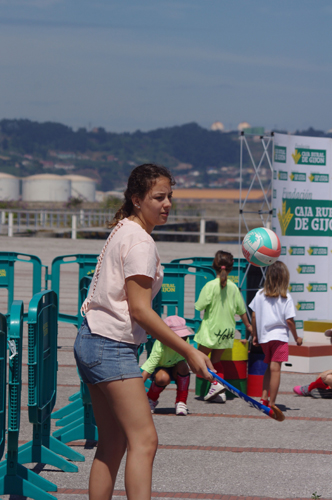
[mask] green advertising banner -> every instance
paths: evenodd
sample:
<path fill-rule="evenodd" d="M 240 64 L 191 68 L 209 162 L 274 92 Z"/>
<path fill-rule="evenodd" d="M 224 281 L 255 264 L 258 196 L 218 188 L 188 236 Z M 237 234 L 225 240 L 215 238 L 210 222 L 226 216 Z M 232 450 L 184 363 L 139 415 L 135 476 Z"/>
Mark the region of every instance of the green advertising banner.
<path fill-rule="evenodd" d="M 282 208 L 277 213 L 283 237 L 284 236 L 332 236 L 332 202 L 328 200 L 308 200 L 286 199 L 282 201 Z"/>
<path fill-rule="evenodd" d="M 326 165 L 326 150 L 319 150 L 309 149 L 297 148 L 292 155 L 294 162 L 298 165 L 313 165 L 311 164 L 320 165 Z"/>

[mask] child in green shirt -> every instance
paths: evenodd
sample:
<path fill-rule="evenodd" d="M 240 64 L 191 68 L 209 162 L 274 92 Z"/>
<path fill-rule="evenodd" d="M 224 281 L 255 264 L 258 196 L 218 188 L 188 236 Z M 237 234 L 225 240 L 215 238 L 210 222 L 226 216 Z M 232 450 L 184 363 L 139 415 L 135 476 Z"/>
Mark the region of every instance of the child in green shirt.
<path fill-rule="evenodd" d="M 151 376 L 152 383 L 147 394 L 152 414 L 158 403 L 159 395 L 172 380 L 176 381 L 177 387 L 175 406 L 176 415 L 186 416 L 188 412 L 187 401 L 190 377 L 189 368 L 184 358 L 170 348 L 162 344 L 159 340 L 155 340 L 152 350 L 148 359 L 142 366 L 143 373 L 142 374 L 144 383 Z M 186 326 L 185 319 L 175 315 L 164 318 L 164 321 L 174 332 L 185 340 L 193 333 Z"/>
<path fill-rule="evenodd" d="M 198 349 L 207 355 L 211 353 L 211 361 L 219 376 L 224 378 L 221 356 L 224 349 L 233 347 L 236 322 L 235 317 L 236 313 L 240 316 L 250 334 L 253 329 L 249 323 L 244 302 L 240 291 L 236 285 L 232 281 L 228 279 L 228 274 L 232 271 L 234 259 L 231 253 L 222 251 L 218 251 L 215 256 L 212 267 L 217 271 L 217 278 L 207 283 L 203 288 L 195 305 L 196 310 L 200 311 L 204 310 L 204 316 L 202 322 L 194 339 L 199 345 Z M 217 381 L 212 382 L 208 394 L 203 398 L 207 401 L 211 401 L 217 398 L 219 394 L 222 402 L 226 402 L 225 390 L 225 386 Z"/>

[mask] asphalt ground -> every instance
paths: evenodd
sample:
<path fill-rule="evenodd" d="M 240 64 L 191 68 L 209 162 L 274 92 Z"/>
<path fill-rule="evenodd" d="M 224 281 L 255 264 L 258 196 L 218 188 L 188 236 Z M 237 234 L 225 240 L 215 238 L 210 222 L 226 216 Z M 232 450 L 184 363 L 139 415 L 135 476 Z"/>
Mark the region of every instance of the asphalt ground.
<path fill-rule="evenodd" d="M 173 498 L 205 498 L 231 500 L 274 498 L 310 499 L 315 494 L 323 499 L 332 497 L 332 485 L 330 477 L 332 462 L 330 400 L 297 397 L 292 390 L 294 385 L 309 383 L 315 376 L 311 374 L 282 373 L 277 404 L 287 417 L 284 422 L 277 422 L 255 410 L 239 399 L 228 400 L 226 404 L 208 403 L 195 395 L 195 378 L 192 374 L 188 402 L 190 413 L 185 417 L 174 416 L 175 385 L 171 385 L 162 393 L 154 417 L 159 439 L 159 445 L 154 468 L 152 498 L 168 499 Z M 75 462 L 79 471 L 74 473 L 64 472 L 47 464 L 26 464 L 26 466 L 57 485 L 58 491 L 51 494 L 56 498 L 63 500 L 79 500 L 88 499 L 88 477 L 96 446 L 96 442 L 76 441 L 68 445 L 85 456 L 85 462 Z M 14 238 L 0 237 L 0 251 L 10 251 L 38 255 L 44 264 L 50 266 L 55 256 L 81 253 L 99 253 L 104 242 L 98 240 L 74 240 L 43 238 Z M 59 322 L 58 345 L 58 378 L 56 410 L 68 405 L 68 397 L 78 391 L 79 385 L 72 348 L 76 333 L 75 326 Z M 197 256 L 213 256 L 218 249 L 227 249 L 237 257 L 238 247 L 233 245 L 182 243 L 158 243 L 162 262 L 168 262 L 174 258 Z M 77 265 L 67 264 L 61 276 L 60 307 L 64 312 L 75 313 L 77 297 Z M 31 440 L 32 425 L 28 422 L 27 367 L 27 333 L 25 327 L 23 355 L 23 378 L 19 445 Z M 26 312 L 31 298 L 31 275 L 25 270 L 29 265 L 18 263 L 15 281 L 15 298 L 24 300 Z M 113 499 L 122 499 L 126 497 L 124 489 L 124 462 L 120 468 Z M 193 308 L 193 298 L 190 292 L 185 296 L 188 310 Z M 7 297 L 0 295 L 0 305 L 5 311 Z M 3 495 L 4 499 L 18 500 L 26 497 Z M 58 428 L 52 419 L 52 431 Z M 144 354 L 139 362 L 144 362 Z"/>

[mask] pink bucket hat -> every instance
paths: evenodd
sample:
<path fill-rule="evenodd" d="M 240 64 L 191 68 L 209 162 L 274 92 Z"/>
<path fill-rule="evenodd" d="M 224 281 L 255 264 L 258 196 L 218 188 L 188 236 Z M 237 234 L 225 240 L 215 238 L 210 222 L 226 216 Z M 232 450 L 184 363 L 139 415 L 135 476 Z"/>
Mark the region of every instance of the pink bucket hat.
<path fill-rule="evenodd" d="M 164 319 L 164 322 L 180 337 L 184 337 L 190 335 L 194 333 L 190 328 L 186 327 L 186 323 L 185 319 L 176 315 L 172 316 L 169 316 Z"/>

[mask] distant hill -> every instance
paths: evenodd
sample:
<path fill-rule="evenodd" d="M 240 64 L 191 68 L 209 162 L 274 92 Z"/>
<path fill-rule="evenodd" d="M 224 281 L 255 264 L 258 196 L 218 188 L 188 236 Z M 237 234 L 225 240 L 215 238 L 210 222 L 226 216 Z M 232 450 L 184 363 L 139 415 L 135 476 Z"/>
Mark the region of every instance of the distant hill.
<path fill-rule="evenodd" d="M 50 172 L 59 174 L 76 173 L 95 178 L 99 188 L 105 191 L 120 188 L 124 185 L 129 173 L 135 165 L 146 162 L 153 162 L 163 164 L 168 167 L 177 178 L 179 187 L 237 188 L 239 184 L 240 149 L 237 131 L 225 133 L 205 129 L 195 123 L 153 130 L 148 132 L 118 133 L 108 132 L 102 128 L 96 128 L 91 131 L 81 128 L 76 131 L 65 125 L 51 122 L 39 123 L 24 119 L 13 120 L 3 119 L 0 123 L 0 171 L 21 176 Z M 248 155 L 244 155 L 243 164 L 246 169 L 244 173 L 245 184 L 249 183 L 252 176 L 250 161 Z M 311 135 L 322 136 L 322 132 L 309 129 Z M 253 144 L 253 151 L 258 153 L 258 145 Z"/>

